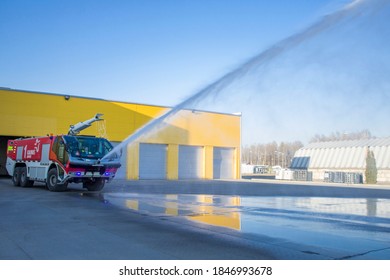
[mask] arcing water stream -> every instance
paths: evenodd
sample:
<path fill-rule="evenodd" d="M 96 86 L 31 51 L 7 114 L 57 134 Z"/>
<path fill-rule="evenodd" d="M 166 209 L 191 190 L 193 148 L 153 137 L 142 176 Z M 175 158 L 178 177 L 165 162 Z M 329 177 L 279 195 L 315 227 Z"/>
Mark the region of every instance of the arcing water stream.
<path fill-rule="evenodd" d="M 314 23 L 300 32 L 294 34 L 282 40 L 250 59 L 234 70 L 228 73 L 198 92 L 169 110 L 156 119 L 154 119 L 136 131 L 128 137 L 120 144 L 113 149 L 110 153 L 105 156 L 102 160 L 107 160 L 115 154 L 118 154 L 122 148 L 135 141 L 142 136 L 157 132 L 166 125 L 168 121 L 174 117 L 179 112 L 184 109 L 192 108 L 201 101 L 209 97 L 217 98 L 235 82 L 244 78 L 248 75 L 253 74 L 261 68 L 269 64 L 282 55 L 297 47 L 303 43 L 332 28 L 343 22 L 356 18 L 365 13 L 378 10 L 390 1 L 384 0 L 354 0 L 340 9 L 334 12 L 324 16 Z"/>

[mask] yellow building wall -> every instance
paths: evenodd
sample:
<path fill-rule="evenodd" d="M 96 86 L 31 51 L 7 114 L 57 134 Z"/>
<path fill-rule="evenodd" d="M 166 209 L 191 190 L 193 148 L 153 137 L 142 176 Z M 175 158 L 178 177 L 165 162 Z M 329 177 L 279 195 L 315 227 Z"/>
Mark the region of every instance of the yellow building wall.
<path fill-rule="evenodd" d="M 204 178 L 207 179 L 213 179 L 213 147 L 211 146 L 205 146 L 204 152 L 205 166 L 205 170 Z"/>
<path fill-rule="evenodd" d="M 107 138 L 111 141 L 121 141 L 131 134 L 138 128 L 157 116 L 163 112 L 168 108 L 162 107 L 137 104 L 124 103 L 70 96 L 69 100 L 65 99 L 64 95 L 58 95 L 19 91 L 0 89 L 0 135 L 11 136 L 43 136 L 51 133 L 55 134 L 67 134 L 70 125 L 92 118 L 97 113 L 103 113 L 104 127 L 100 124 L 96 123 L 82 132 L 84 135 L 96 135 L 100 133 L 98 129 L 103 130 L 106 135 L 101 135 Z"/>
<path fill-rule="evenodd" d="M 145 135 L 139 139 L 140 142 L 149 143 L 175 143 L 181 145 L 199 145 L 206 146 L 229 147 L 240 147 L 240 117 L 233 115 L 205 112 L 198 111 L 194 112 L 190 110 L 182 110 L 176 114 L 176 115 L 165 122 L 165 126 L 158 130 L 154 130 L 151 134 Z"/>
<path fill-rule="evenodd" d="M 177 180 L 178 178 L 178 172 L 179 152 L 179 146 L 176 144 L 170 144 L 168 145 L 167 164 L 167 179 L 172 180 Z"/>
<path fill-rule="evenodd" d="M 227 147 L 235 149 L 234 158 L 233 174 L 235 179 L 240 178 L 240 137 L 241 121 L 240 116 L 206 112 L 187 110 L 182 110 L 173 117 L 166 121 L 163 126 L 150 132 L 149 134 L 144 134 L 133 143 L 129 143 L 131 147 L 142 143 L 168 144 L 167 163 L 167 179 L 178 179 L 178 145 L 204 146 L 204 162 L 203 179 L 213 179 L 213 151 L 214 147 Z M 132 173 L 129 169 L 128 179 L 136 179 L 139 173 Z M 128 159 L 128 164 L 131 164 L 130 159 Z"/>
<path fill-rule="evenodd" d="M 96 122 L 89 128 L 83 131 L 82 134 L 99 136 L 104 137 L 111 141 L 119 142 L 153 119 L 170 109 L 166 107 L 94 99 L 72 96 L 67 100 L 64 95 L 42 93 L 4 89 L 0 89 L 0 135 L 7 136 L 40 136 L 50 134 L 67 134 L 70 125 L 92 118 L 97 113 L 103 113 L 104 122 Z M 139 143 L 153 143 L 168 144 L 167 165 L 167 179 L 178 179 L 178 145 L 195 145 L 204 147 L 204 179 L 213 179 L 213 147 L 230 147 L 235 149 L 235 178 L 240 178 L 240 138 L 241 120 L 239 116 L 191 110 L 182 110 L 173 117 L 165 121 L 164 126 L 141 137 L 127 147 L 127 161 L 126 178 L 131 179 L 139 179 Z"/>
<path fill-rule="evenodd" d="M 139 143 L 135 143 L 135 144 L 127 146 L 127 161 L 126 178 L 129 179 L 134 180 L 138 180 L 139 178 Z"/>
<path fill-rule="evenodd" d="M 187 110 L 183 110 L 168 121 L 166 126 L 159 131 L 145 137 L 142 141 L 153 143 L 176 143 L 180 145 L 196 145 L 204 146 L 204 162 L 203 179 L 213 179 L 213 151 L 214 147 L 226 147 L 235 148 L 234 159 L 235 164 L 233 173 L 235 179 L 240 178 L 240 132 L 241 120 L 239 116 L 231 115 Z M 169 170 L 178 170 L 178 164 Z M 170 179 L 171 177 L 168 170 L 167 178 Z M 168 153 L 169 155 L 169 146 Z"/>

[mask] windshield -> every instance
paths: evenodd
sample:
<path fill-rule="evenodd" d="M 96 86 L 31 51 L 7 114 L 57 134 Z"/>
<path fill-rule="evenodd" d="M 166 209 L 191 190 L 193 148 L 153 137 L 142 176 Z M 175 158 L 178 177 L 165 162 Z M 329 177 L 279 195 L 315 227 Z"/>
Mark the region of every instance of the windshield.
<path fill-rule="evenodd" d="M 66 148 L 69 154 L 74 157 L 88 158 L 95 159 L 99 159 L 101 158 L 113 149 L 113 147 L 110 142 L 103 138 L 88 137 L 78 136 L 63 136 L 66 143 Z"/>

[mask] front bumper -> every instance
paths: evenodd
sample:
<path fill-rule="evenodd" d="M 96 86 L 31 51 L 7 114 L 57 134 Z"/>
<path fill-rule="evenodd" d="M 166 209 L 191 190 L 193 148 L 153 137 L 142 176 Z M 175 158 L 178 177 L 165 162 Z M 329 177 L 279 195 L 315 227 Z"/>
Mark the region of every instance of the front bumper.
<path fill-rule="evenodd" d="M 107 181 L 111 181 L 115 176 L 117 172 L 111 171 L 106 171 L 102 174 L 98 171 L 85 171 L 87 172 L 79 171 L 70 171 L 67 175 L 65 179 L 69 182 L 77 182 L 91 180 L 99 179 L 103 179 Z"/>

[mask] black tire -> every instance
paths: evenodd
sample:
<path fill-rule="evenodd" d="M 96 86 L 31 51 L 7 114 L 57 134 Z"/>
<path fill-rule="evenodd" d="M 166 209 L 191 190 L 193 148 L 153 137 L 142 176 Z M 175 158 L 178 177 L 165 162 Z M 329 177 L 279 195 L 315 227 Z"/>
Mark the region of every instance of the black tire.
<path fill-rule="evenodd" d="M 47 187 L 50 191 L 57 192 L 61 192 L 66 190 L 67 188 L 67 184 L 58 184 L 58 180 L 57 169 L 55 168 L 53 168 L 49 170 L 47 177 L 46 183 Z"/>
<path fill-rule="evenodd" d="M 23 187 L 31 187 L 33 185 L 34 181 L 29 180 L 27 176 L 27 168 L 25 167 L 21 167 L 20 172 L 20 186 Z"/>
<path fill-rule="evenodd" d="M 101 191 L 103 188 L 105 184 L 105 180 L 103 179 L 97 179 L 94 181 L 84 182 L 83 185 L 84 189 L 85 188 L 89 191 Z"/>
<path fill-rule="evenodd" d="M 12 183 L 13 181 L 14 186 L 20 186 L 20 179 L 21 167 L 15 167 L 14 170 L 12 178 Z"/>

